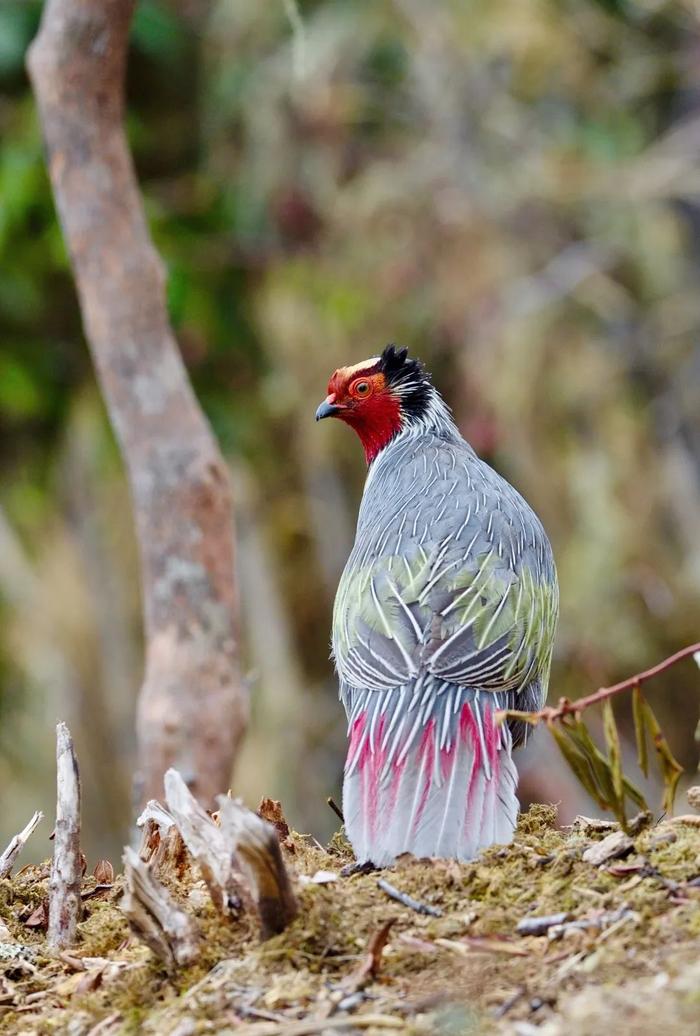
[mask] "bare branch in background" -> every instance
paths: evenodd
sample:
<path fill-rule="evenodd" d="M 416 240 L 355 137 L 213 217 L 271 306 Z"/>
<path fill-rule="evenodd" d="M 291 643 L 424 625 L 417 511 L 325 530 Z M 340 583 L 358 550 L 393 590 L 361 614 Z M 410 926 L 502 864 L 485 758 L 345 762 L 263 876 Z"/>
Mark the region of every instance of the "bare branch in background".
<path fill-rule="evenodd" d="M 700 642 L 685 647 L 651 668 L 637 674 L 609 687 L 602 687 L 592 694 L 575 700 L 561 699 L 557 706 L 546 706 L 538 712 L 530 713 L 507 709 L 507 715 L 535 725 L 542 720 L 549 722 L 559 719 L 567 715 L 577 715 L 590 707 L 625 691 L 632 690 L 672 667 L 679 662 L 689 657 L 700 656 Z"/>
<path fill-rule="evenodd" d="M 50 882 L 48 935 L 48 945 L 54 949 L 63 949 L 72 945 L 75 941 L 77 926 L 80 917 L 81 901 L 82 863 L 80 845 L 80 805 L 81 795 L 79 769 L 70 733 L 65 723 L 59 723 L 56 728 L 57 744 L 56 748 L 57 770 L 57 804 L 53 860 Z"/>
<path fill-rule="evenodd" d="M 194 396 L 166 315 L 163 267 L 150 238 L 123 128 L 125 64 L 133 0 L 109 0 L 95 5 L 73 0 L 48 0 L 38 36 L 30 48 L 27 67 L 37 96 L 56 204 L 73 265 L 86 333 L 109 413 L 124 456 L 130 479 L 141 558 L 146 644 L 145 676 L 138 711 L 139 767 L 135 797 L 139 803 L 162 796 L 162 775 L 170 765 L 177 765 L 200 800 L 210 802 L 217 790 L 229 784 L 232 763 L 246 722 L 245 696 L 238 669 L 231 502 L 227 472 L 211 431 Z"/>

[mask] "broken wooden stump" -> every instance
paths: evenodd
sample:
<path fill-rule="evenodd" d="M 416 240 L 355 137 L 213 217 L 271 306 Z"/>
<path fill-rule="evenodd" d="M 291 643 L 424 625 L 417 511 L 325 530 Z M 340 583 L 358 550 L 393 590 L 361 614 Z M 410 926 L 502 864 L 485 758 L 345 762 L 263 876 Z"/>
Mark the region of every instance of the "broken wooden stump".
<path fill-rule="evenodd" d="M 153 874 L 163 880 L 182 880 L 190 862 L 186 847 L 172 815 L 157 800 L 150 800 L 136 822 L 142 833 L 139 855 L 143 862 L 150 863 Z"/>
<path fill-rule="evenodd" d="M 66 724 L 62 722 L 57 725 L 57 801 L 54 850 L 49 890 L 48 946 L 58 951 L 74 944 L 81 908 L 81 889 L 83 861 L 80 849 L 80 802 L 81 798 L 79 770 L 72 739 Z"/>
<path fill-rule="evenodd" d="M 199 953 L 199 932 L 194 920 L 177 907 L 167 890 L 157 881 L 150 868 L 131 847 L 126 847 L 124 854 L 125 892 L 120 903 L 120 907 L 133 930 L 170 969 L 191 963 Z"/>
<path fill-rule="evenodd" d="M 165 773 L 164 782 L 167 804 L 187 848 L 199 867 L 216 909 L 225 916 L 239 911 L 246 895 L 234 866 L 232 849 L 222 830 L 206 812 L 193 796 L 179 772 L 171 768 Z"/>
<path fill-rule="evenodd" d="M 282 931 L 297 914 L 297 906 L 288 872 L 283 859 L 276 827 L 228 796 L 219 796 L 219 812 L 212 817 L 198 804 L 179 772 L 170 768 L 164 778 L 167 808 L 154 800 L 149 802 L 137 822 L 142 831 L 142 843 L 138 853 L 129 848 L 124 855 L 126 891 L 120 905 L 133 930 L 169 968 L 190 962 L 197 953 L 199 930 L 194 921 L 179 908 L 161 882 L 164 877 L 176 883 L 184 879 L 189 868 L 196 863 L 217 911 L 229 920 L 243 910 L 258 914 L 262 939 Z M 178 866 L 173 868 L 172 851 L 178 852 Z"/>
<path fill-rule="evenodd" d="M 282 855 L 277 832 L 274 826 L 261 818 L 238 801 L 225 796 L 218 796 L 221 830 L 227 846 L 253 895 L 260 921 L 262 939 L 282 931 L 296 916 L 298 909 L 288 873 Z"/>
<path fill-rule="evenodd" d="M 9 876 L 16 860 L 29 838 L 43 818 L 43 813 L 37 810 L 22 831 L 14 836 L 4 851 L 0 856 L 0 880 Z"/>

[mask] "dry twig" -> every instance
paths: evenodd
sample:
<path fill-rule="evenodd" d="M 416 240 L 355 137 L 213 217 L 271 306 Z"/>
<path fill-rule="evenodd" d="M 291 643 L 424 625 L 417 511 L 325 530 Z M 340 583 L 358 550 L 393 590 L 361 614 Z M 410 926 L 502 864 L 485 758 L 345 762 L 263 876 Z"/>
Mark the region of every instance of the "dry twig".
<path fill-rule="evenodd" d="M 346 993 L 356 992 L 365 986 L 369 980 L 378 976 L 381 967 L 382 955 L 384 948 L 387 944 L 391 928 L 396 923 L 396 918 L 390 918 L 370 937 L 365 955 L 357 969 L 343 982 L 343 988 Z"/>
<path fill-rule="evenodd" d="M 327 804 L 340 820 L 343 825 L 344 823 L 344 816 L 342 811 L 333 798 L 329 796 L 327 799 Z"/>
<path fill-rule="evenodd" d="M 36 811 L 23 830 L 13 837 L 5 850 L 0 857 L 0 880 L 8 876 L 11 872 L 13 866 L 22 849 L 40 822 L 43 818 L 43 812 Z"/>
<path fill-rule="evenodd" d="M 377 882 L 378 887 L 383 891 L 391 898 L 412 910 L 418 913 L 435 917 L 442 917 L 442 911 L 438 908 L 422 903 L 405 893 L 397 889 L 385 879 L 381 878 Z"/>
<path fill-rule="evenodd" d="M 74 943 L 81 908 L 82 858 L 80 848 L 80 806 L 81 796 L 79 770 L 71 736 L 66 723 L 57 724 L 57 805 L 53 859 L 50 882 L 48 937 L 48 945 L 55 950 L 64 949 Z"/>
<path fill-rule="evenodd" d="M 566 698 L 561 698 L 556 706 L 547 706 L 536 712 L 521 712 L 514 709 L 497 713 L 499 718 L 516 718 L 533 725 L 543 721 L 550 723 L 567 715 L 578 715 L 590 707 L 625 691 L 634 690 L 686 658 L 700 654 L 700 643 L 695 643 L 680 650 L 649 669 L 626 679 L 612 686 L 599 688 L 596 692 L 572 702 Z"/>
<path fill-rule="evenodd" d="M 561 925 L 571 920 L 571 914 L 567 912 L 563 912 L 556 914 L 543 916 L 527 917 L 521 919 L 516 926 L 516 933 L 525 936 L 538 936 L 545 935 L 554 926 Z"/>

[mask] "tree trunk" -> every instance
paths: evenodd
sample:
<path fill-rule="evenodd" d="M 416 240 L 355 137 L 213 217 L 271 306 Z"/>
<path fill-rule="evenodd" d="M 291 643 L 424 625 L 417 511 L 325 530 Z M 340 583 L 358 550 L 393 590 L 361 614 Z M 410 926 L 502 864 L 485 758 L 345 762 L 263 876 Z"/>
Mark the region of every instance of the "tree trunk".
<path fill-rule="evenodd" d="M 40 29 L 28 55 L 28 69 L 38 102 L 56 205 L 75 273 L 84 326 L 106 403 L 129 472 L 140 551 L 145 632 L 145 676 L 138 707 L 139 764 L 135 790 L 137 804 L 163 796 L 162 774 L 172 765 L 182 772 L 195 795 L 206 804 L 229 784 L 233 759 L 246 722 L 246 699 L 237 664 L 232 511 L 226 467 L 194 395 L 166 315 L 164 270 L 150 238 L 123 127 L 125 67 L 133 0 L 47 0 Z"/>

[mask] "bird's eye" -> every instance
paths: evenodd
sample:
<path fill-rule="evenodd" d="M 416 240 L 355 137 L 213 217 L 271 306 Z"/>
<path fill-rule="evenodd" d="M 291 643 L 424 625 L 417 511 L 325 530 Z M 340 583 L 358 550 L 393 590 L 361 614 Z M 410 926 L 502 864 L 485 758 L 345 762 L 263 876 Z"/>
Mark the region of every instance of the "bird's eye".
<path fill-rule="evenodd" d="M 370 392 L 370 385 L 368 381 L 362 380 L 355 383 L 352 388 L 353 395 L 362 398 L 368 396 Z"/>

